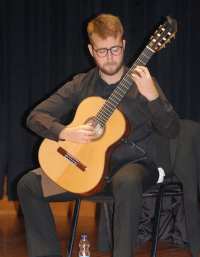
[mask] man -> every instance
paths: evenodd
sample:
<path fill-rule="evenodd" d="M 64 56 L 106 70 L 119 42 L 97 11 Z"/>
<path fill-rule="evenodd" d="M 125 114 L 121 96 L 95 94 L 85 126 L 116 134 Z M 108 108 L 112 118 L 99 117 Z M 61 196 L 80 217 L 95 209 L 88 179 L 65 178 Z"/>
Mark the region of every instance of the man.
<path fill-rule="evenodd" d="M 130 133 L 113 152 L 111 156 L 109 173 L 111 181 L 108 187 L 112 190 L 115 202 L 114 217 L 114 228 L 113 257 L 132 257 L 135 252 L 135 245 L 140 214 L 141 213 L 142 193 L 158 181 L 159 175 L 157 167 L 162 166 L 167 172 L 170 166 L 169 161 L 169 154 L 167 150 L 168 139 L 176 137 L 179 131 L 179 120 L 176 113 L 152 78 L 147 67 L 137 66 L 132 74 L 133 84 L 127 95 L 123 99 L 119 107 L 129 121 Z M 124 64 L 125 39 L 123 37 L 123 27 L 118 17 L 108 14 L 102 14 L 89 22 L 87 29 L 89 40 L 88 48 L 91 55 L 96 63 L 96 67 L 84 74 L 79 74 L 71 81 L 67 83 L 46 100 L 37 106 L 30 114 L 27 121 L 28 126 L 40 136 L 55 140 L 66 140 L 86 144 L 96 137 L 94 129 L 90 124 L 84 124 L 74 127 L 68 127 L 65 123 L 67 117 L 74 113 L 80 102 L 88 96 L 100 96 L 104 98 L 108 98 L 127 70 Z M 61 256 L 60 248 L 55 230 L 55 226 L 48 202 L 55 199 L 62 200 L 74 198 L 73 194 L 66 192 L 47 179 L 40 168 L 27 174 L 18 182 L 18 193 L 24 215 L 27 237 L 29 257 L 44 256 Z M 165 150 L 163 154 L 161 149 Z"/>

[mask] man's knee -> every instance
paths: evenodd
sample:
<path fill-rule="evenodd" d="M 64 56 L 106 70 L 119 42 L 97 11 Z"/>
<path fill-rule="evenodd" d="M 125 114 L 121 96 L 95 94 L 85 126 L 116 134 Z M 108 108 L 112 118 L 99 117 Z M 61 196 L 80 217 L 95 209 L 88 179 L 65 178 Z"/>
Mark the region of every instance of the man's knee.
<path fill-rule="evenodd" d="M 19 198 L 20 198 L 25 194 L 37 192 L 37 194 L 40 193 L 40 180 L 39 176 L 33 173 L 34 172 L 30 172 L 26 174 L 19 180 L 19 181 L 17 185 L 17 190 Z"/>
<path fill-rule="evenodd" d="M 140 188 L 142 184 L 143 174 L 144 169 L 143 168 L 140 164 L 129 164 L 121 168 L 113 178 L 113 187 L 116 188 L 121 188 L 124 190 L 133 190 L 139 187 Z"/>

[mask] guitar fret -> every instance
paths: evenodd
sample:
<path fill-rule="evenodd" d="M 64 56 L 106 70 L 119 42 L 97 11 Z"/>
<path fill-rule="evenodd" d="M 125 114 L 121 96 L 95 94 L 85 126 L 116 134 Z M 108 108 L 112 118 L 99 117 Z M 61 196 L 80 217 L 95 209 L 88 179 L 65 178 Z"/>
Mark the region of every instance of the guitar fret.
<path fill-rule="evenodd" d="M 145 55 L 146 53 L 149 57 L 149 60 L 151 58 L 154 53 L 155 52 L 151 51 L 152 50 L 148 48 L 148 46 L 144 49 Z"/>
<path fill-rule="evenodd" d="M 124 89 L 125 87 L 124 94 L 125 94 L 129 88 L 132 83 L 132 81 L 131 77 L 127 76 L 125 77 L 129 80 L 124 79 L 123 84 Z"/>
<path fill-rule="evenodd" d="M 143 53 L 142 53 L 144 57 L 148 60 L 149 56 L 147 55 L 146 54 L 144 50 Z"/>
<path fill-rule="evenodd" d="M 104 118 L 107 120 L 107 118 L 106 113 L 107 115 L 106 111 L 105 109 L 105 111 L 101 113 L 101 118 L 105 119 Z"/>
<path fill-rule="evenodd" d="M 107 110 L 108 108 L 111 112 L 113 109 L 111 105 L 110 107 L 108 103 L 106 106 Z"/>
<path fill-rule="evenodd" d="M 100 120 L 103 125 L 104 127 L 104 125 L 110 117 L 113 112 L 109 113 L 110 114 L 106 113 L 107 114 L 106 117 L 101 114 L 100 118 L 99 116 L 98 119 L 100 119 Z M 104 114 L 105 114 L 105 113 L 104 112 Z"/>
<path fill-rule="evenodd" d="M 118 105 L 118 101 L 121 100 L 117 98 L 115 93 L 114 95 L 113 93 L 113 96 L 112 94 L 110 98 L 116 105 L 117 106 Z"/>
<path fill-rule="evenodd" d="M 120 87 L 116 88 L 116 91 L 120 93 L 120 94 L 124 94 L 124 92 L 123 88 L 119 86 Z"/>
<path fill-rule="evenodd" d="M 106 122 L 104 122 L 99 118 L 101 117 L 96 117 L 96 121 L 100 124 L 101 127 L 104 127 L 105 123 Z"/>
<path fill-rule="evenodd" d="M 100 120 L 104 127 L 105 122 L 106 124 L 107 119 L 105 119 L 105 116 L 104 118 L 102 113 L 97 119 L 98 120 Z"/>
<path fill-rule="evenodd" d="M 148 46 L 145 47 L 148 48 L 154 55 L 155 51 Z"/>
<path fill-rule="evenodd" d="M 145 65 L 146 65 L 147 60 L 146 60 L 145 56 L 142 56 L 142 64 Z"/>
<path fill-rule="evenodd" d="M 107 112 L 107 108 L 103 114 L 102 113 L 103 117 L 105 117 L 106 119 L 109 118 L 109 116 Z"/>
<path fill-rule="evenodd" d="M 116 105 L 110 101 L 110 100 L 109 98 L 107 103 L 109 106 L 110 104 L 112 109 L 116 107 Z"/>
<path fill-rule="evenodd" d="M 129 84 L 132 84 L 132 80 L 131 80 L 128 76 L 124 77 L 122 84 L 124 81 L 125 85 L 125 86 L 129 86 Z"/>
<path fill-rule="evenodd" d="M 145 65 L 145 63 L 142 59 L 138 58 L 138 61 L 144 65 Z"/>
<path fill-rule="evenodd" d="M 107 112 L 107 120 L 108 120 L 113 112 Z"/>
<path fill-rule="evenodd" d="M 121 97 L 125 96 L 124 95 L 123 93 L 122 95 L 118 89 L 116 89 L 115 95 Z"/>
<path fill-rule="evenodd" d="M 113 107 L 109 110 L 105 109 L 108 108 L 108 104 L 106 104 L 106 105 L 102 107 L 101 113 L 98 115 L 97 116 L 98 119 L 103 119 L 104 124 L 108 119 L 112 113 L 114 109 Z"/>

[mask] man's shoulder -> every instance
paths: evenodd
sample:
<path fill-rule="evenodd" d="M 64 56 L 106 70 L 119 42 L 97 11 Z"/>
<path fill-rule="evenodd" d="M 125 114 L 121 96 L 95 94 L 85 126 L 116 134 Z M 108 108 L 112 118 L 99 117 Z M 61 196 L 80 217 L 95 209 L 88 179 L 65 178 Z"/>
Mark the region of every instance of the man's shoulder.
<path fill-rule="evenodd" d="M 74 76 L 73 77 L 73 81 L 79 83 L 83 82 L 85 79 L 90 78 L 95 75 L 96 75 L 97 71 L 97 70 L 96 66 L 95 68 L 93 68 L 88 71 L 84 73 L 79 73 Z"/>
<path fill-rule="evenodd" d="M 66 82 L 62 87 L 58 89 L 58 92 L 65 95 L 66 93 L 68 94 L 69 92 L 78 93 L 84 89 L 82 88 L 86 88 L 91 85 L 91 81 L 92 81 L 94 77 L 95 82 L 96 81 L 97 75 L 98 73 L 96 68 L 93 68 L 91 69 L 85 73 L 79 73 L 74 76 L 73 77 L 71 80 Z"/>

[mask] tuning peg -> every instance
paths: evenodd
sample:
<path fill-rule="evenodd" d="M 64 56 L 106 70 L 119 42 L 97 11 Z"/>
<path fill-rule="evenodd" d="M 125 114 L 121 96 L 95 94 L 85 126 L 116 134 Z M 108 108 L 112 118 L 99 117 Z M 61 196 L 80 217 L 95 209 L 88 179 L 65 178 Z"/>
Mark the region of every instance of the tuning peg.
<path fill-rule="evenodd" d="M 170 38 L 174 38 L 174 40 L 176 35 L 177 34 L 173 33 Z"/>

